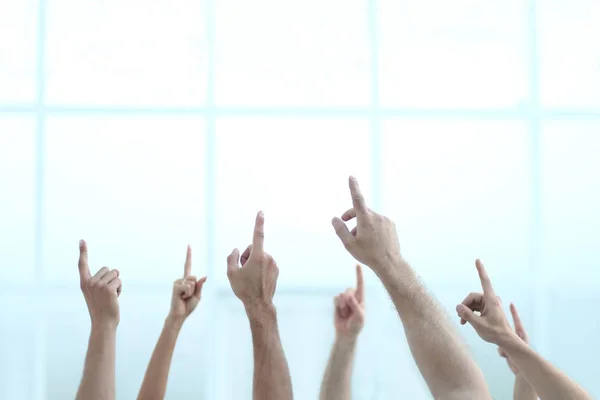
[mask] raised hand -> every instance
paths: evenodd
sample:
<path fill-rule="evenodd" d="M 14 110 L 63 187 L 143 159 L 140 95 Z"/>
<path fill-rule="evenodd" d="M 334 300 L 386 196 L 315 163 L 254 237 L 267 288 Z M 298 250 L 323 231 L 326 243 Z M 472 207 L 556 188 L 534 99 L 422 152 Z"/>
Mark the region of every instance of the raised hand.
<path fill-rule="evenodd" d="M 484 267 L 480 260 L 476 260 L 476 266 L 484 293 L 470 293 L 456 308 L 458 315 L 461 319 L 461 324 L 470 323 L 482 339 L 488 342 L 497 344 L 503 339 L 509 337 L 513 334 L 511 327 L 505 316 L 500 299 L 496 296 L 490 280 Z M 480 315 L 474 313 L 479 311 Z"/>
<path fill-rule="evenodd" d="M 118 298 L 122 289 L 122 283 L 117 269 L 110 269 L 106 267 L 102 267 L 94 276 L 91 275 L 88 263 L 88 251 L 86 242 L 82 239 L 79 244 L 80 254 L 78 265 L 79 269 L 81 289 L 85 298 L 93 325 L 105 325 L 116 328 L 120 320 L 120 316 Z"/>
<path fill-rule="evenodd" d="M 363 328 L 365 316 L 364 293 L 364 285 L 361 267 L 356 265 L 357 284 L 355 289 L 349 288 L 344 292 L 335 297 L 334 302 L 334 324 L 337 336 L 349 337 L 356 337 Z"/>
<path fill-rule="evenodd" d="M 187 318 L 194 310 L 200 301 L 202 288 L 207 278 L 204 277 L 197 281 L 196 277 L 191 275 L 192 259 L 191 247 L 188 244 L 184 269 L 184 274 L 182 279 L 179 279 L 174 282 L 170 314 L 171 317 L 183 319 Z"/>
<path fill-rule="evenodd" d="M 510 303 L 510 309 L 512 316 L 514 327 L 515 332 L 519 338 L 521 338 L 525 343 L 529 344 L 529 337 L 525 329 L 521 319 L 516 308 L 514 304 Z M 499 355 L 507 360 L 507 363 L 512 372 L 516 375 L 520 374 L 517 366 L 502 348 L 498 347 L 498 351 Z"/>
<path fill-rule="evenodd" d="M 272 305 L 273 297 L 276 289 L 276 285 L 279 272 L 278 267 L 275 261 L 269 254 L 265 253 L 263 248 L 264 242 L 264 216 L 262 212 L 258 212 L 256 219 L 252 244 L 243 252 L 241 260 L 242 266 L 240 267 L 240 256 L 238 248 L 234 249 L 227 259 L 227 273 L 233 292 L 243 303 L 247 307 L 255 305 Z"/>
<path fill-rule="evenodd" d="M 361 192 L 356 178 L 350 176 L 349 183 L 353 207 L 342 214 L 341 218 L 337 217 L 332 219 L 332 224 L 338 236 L 347 250 L 356 260 L 369 266 L 378 274 L 399 264 L 400 256 L 400 249 L 395 224 L 390 219 L 375 212 L 367 207 L 364 197 Z M 357 226 L 351 232 L 344 222 L 357 218 Z"/>

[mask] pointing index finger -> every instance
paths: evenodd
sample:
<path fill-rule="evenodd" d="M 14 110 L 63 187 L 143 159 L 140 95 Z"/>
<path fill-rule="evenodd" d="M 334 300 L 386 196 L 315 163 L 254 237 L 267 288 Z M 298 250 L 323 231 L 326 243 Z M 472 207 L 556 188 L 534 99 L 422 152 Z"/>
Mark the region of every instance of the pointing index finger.
<path fill-rule="evenodd" d="M 261 210 L 257 215 L 254 230 L 252 247 L 252 251 L 255 251 L 261 253 L 263 252 L 264 236 L 264 215 Z"/>
<path fill-rule="evenodd" d="M 80 277 L 83 281 L 91 278 L 91 274 L 89 269 L 88 260 L 88 255 L 87 244 L 84 240 L 80 240 L 79 245 L 80 254 L 79 257 L 78 265 Z"/>
<path fill-rule="evenodd" d="M 519 314 L 514 304 L 510 303 L 510 309 L 512 316 L 514 324 L 515 331 L 524 333 L 525 331 L 524 326 L 521 319 Z"/>
<path fill-rule="evenodd" d="M 353 175 L 349 179 L 349 185 L 353 203 L 353 206 L 357 214 L 363 214 L 367 213 L 367 208 L 366 203 L 364 197 L 361 192 L 357 179 Z"/>
<path fill-rule="evenodd" d="M 191 275 L 192 262 L 192 258 L 191 247 L 189 244 L 187 247 L 186 258 L 184 266 L 184 278 L 185 278 Z"/>
<path fill-rule="evenodd" d="M 359 303 L 363 303 L 362 302 L 364 298 L 364 282 L 361 265 L 357 263 L 356 268 L 357 283 L 356 290 L 356 298 Z"/>
<path fill-rule="evenodd" d="M 489 296 L 496 296 L 489 277 L 481 261 L 478 258 L 476 261 L 476 266 L 484 293 L 484 295 Z"/>

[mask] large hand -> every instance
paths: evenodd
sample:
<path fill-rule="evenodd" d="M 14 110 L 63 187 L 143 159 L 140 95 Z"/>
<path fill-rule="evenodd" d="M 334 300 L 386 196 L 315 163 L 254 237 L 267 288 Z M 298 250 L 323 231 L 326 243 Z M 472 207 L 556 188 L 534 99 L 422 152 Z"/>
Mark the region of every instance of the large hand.
<path fill-rule="evenodd" d="M 521 319 L 515 306 L 511 302 L 510 309 L 514 325 L 515 332 L 525 343 L 529 344 L 529 337 L 525 329 Z M 514 374 L 518 375 L 520 371 L 516 365 L 506 353 L 502 348 L 498 347 L 498 352 L 500 356 L 506 359 L 509 367 Z"/>
<path fill-rule="evenodd" d="M 361 192 L 356 178 L 350 176 L 349 183 L 353 203 L 353 207 L 344 213 L 340 218 L 336 217 L 332 219 L 332 224 L 345 247 L 356 260 L 369 266 L 377 273 L 382 272 L 400 259 L 400 249 L 395 224 L 388 218 L 376 213 L 367 207 L 365 200 Z M 344 221 L 348 221 L 357 217 L 357 226 L 350 232 Z"/>
<path fill-rule="evenodd" d="M 349 289 L 334 298 L 334 324 L 337 336 L 352 337 L 356 337 L 363 328 L 365 316 L 364 293 L 364 286 L 362 272 L 360 265 L 356 265 L 357 282 L 356 289 Z"/>
<path fill-rule="evenodd" d="M 184 266 L 184 274 L 183 279 L 176 280 L 174 284 L 171 305 L 170 316 L 179 319 L 185 319 L 192 313 L 200 301 L 202 288 L 207 278 L 204 277 L 197 281 L 196 277 L 191 275 L 192 261 L 191 247 L 189 245 L 187 248 L 186 258 Z"/>
<path fill-rule="evenodd" d="M 94 276 L 91 275 L 88 263 L 88 253 L 86 241 L 81 240 L 79 244 L 80 254 L 78 266 L 80 277 L 80 286 L 87 304 L 91 319 L 93 325 L 104 325 L 116 328 L 120 320 L 120 316 L 118 298 L 122 289 L 122 282 L 119 276 L 119 271 L 115 269 L 111 270 L 106 267 L 101 268 Z"/>
<path fill-rule="evenodd" d="M 276 285 L 279 272 L 277 265 L 273 258 L 263 250 L 264 238 L 264 217 L 262 212 L 258 212 L 256 219 L 252 245 L 247 248 L 242 256 L 242 267 L 239 266 L 240 258 L 239 249 L 234 249 L 227 259 L 228 268 L 227 273 L 233 292 L 244 304 L 247 307 L 255 305 L 271 305 L 274 294 L 276 289 Z"/>
<path fill-rule="evenodd" d="M 480 260 L 476 260 L 476 266 L 483 289 L 483 293 L 472 293 L 468 295 L 462 303 L 458 305 L 456 309 L 463 325 L 467 322 L 471 324 L 481 338 L 488 342 L 498 344 L 499 340 L 506 337 L 514 334 L 509 324 L 503 311 L 501 302 L 495 293 L 490 280 L 484 267 Z M 474 313 L 479 312 L 479 316 Z"/>

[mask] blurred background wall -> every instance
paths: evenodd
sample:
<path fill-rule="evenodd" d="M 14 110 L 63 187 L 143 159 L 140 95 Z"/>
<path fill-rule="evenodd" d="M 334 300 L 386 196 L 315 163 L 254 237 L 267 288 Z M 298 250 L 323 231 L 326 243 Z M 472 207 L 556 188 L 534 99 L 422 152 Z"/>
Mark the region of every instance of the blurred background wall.
<path fill-rule="evenodd" d="M 134 398 L 169 306 L 171 282 L 180 276 L 187 243 L 193 245 L 195 275 L 209 275 L 200 307 L 185 324 L 174 356 L 167 397 L 171 399 L 250 399 L 252 366 L 249 328 L 240 302 L 231 294 L 225 273 L 225 259 L 233 247 L 244 248 L 250 241 L 255 212 L 261 208 L 266 214 L 266 249 L 278 260 L 280 275 L 276 300 L 282 338 L 298 399 L 315 399 L 333 338 L 332 297 L 354 283 L 354 264 L 335 236 L 329 220 L 351 206 L 346 177 L 356 174 L 371 206 L 396 220 L 404 254 L 453 317 L 455 305 L 471 291 L 480 290 L 473 260 L 482 258 L 505 304 L 516 302 L 537 349 L 598 396 L 600 344 L 595 326 L 600 322 L 600 264 L 598 260 L 600 209 L 600 5 L 596 0 L 311 0 L 288 2 L 268 0 L 0 0 L 0 399 L 72 399 L 79 383 L 89 332 L 89 316 L 78 286 L 77 259 L 79 238 L 88 240 L 92 270 L 105 265 L 119 269 L 124 280 L 117 352 L 118 398 Z M 408 350 L 400 322 L 379 282 L 367 272 L 367 324 L 360 340 L 353 384 L 355 399 L 430 398 Z M 496 399 L 511 399 L 513 377 L 494 347 L 480 341 L 468 326 L 460 328 L 486 375 Z"/>

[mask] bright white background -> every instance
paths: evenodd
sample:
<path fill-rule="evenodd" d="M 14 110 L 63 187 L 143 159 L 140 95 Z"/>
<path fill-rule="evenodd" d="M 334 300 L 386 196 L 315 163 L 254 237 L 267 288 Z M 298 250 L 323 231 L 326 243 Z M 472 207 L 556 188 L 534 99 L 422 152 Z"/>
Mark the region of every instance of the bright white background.
<path fill-rule="evenodd" d="M 124 280 L 118 336 L 117 383 L 119 399 L 134 398 L 168 309 L 171 282 L 180 276 L 186 244 L 194 246 L 194 273 L 209 277 L 200 307 L 184 326 L 173 361 L 167 397 L 171 399 L 250 399 L 252 366 L 249 330 L 240 302 L 231 295 L 225 275 L 225 258 L 232 248 L 248 245 L 256 210 L 265 210 L 267 250 L 277 258 L 281 271 L 277 297 L 281 333 L 298 400 L 315 399 L 333 335 L 331 297 L 353 283 L 353 262 L 340 245 L 328 221 L 348 208 L 347 175 L 356 174 L 372 207 L 396 219 L 404 253 L 450 313 L 468 292 L 479 289 L 473 263 L 478 256 L 484 260 L 503 300 L 517 303 L 536 348 L 598 396 L 597 363 L 600 345 L 594 330 L 600 322 L 600 263 L 597 256 L 600 240 L 600 4 L 595 0 L 444 1 L 440 0 L 310 0 L 301 2 L 222 0 L 5 0 L 0 2 L 0 399 L 72 399 L 80 381 L 90 322 L 77 280 L 77 241 L 88 239 L 92 268 L 119 267 Z M 402 327 L 381 287 L 369 271 L 367 275 L 368 320 L 360 342 L 353 384 L 355 399 L 429 398 L 405 342 Z M 511 399 L 512 375 L 493 347 L 480 341 L 467 326 L 461 330 L 482 367 L 496 399 Z"/>

